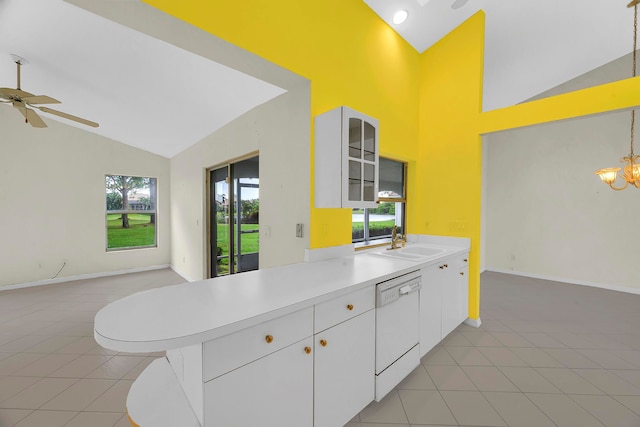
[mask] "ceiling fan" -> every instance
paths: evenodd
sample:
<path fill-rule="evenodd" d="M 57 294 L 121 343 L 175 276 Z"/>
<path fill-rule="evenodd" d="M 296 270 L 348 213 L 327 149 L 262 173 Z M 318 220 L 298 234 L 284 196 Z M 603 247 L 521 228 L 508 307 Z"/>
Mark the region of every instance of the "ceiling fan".
<path fill-rule="evenodd" d="M 34 110 L 35 109 L 89 126 L 94 127 L 99 127 L 98 123 L 75 116 L 46 107 L 37 105 L 44 104 L 57 104 L 61 102 L 46 95 L 35 95 L 25 91 L 20 88 L 21 80 L 21 66 L 28 64 L 28 61 L 21 57 L 12 54 L 11 56 L 17 65 L 17 89 L 7 88 L 0 88 L 0 103 L 6 103 L 11 104 L 25 117 L 25 122 L 36 128 L 44 128 L 48 126 Z"/>

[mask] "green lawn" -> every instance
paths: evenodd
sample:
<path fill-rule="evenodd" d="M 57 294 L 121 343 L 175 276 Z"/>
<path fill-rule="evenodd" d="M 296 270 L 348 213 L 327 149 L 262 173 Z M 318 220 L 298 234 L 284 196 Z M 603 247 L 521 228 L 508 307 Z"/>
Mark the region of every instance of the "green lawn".
<path fill-rule="evenodd" d="M 384 235 L 390 235 L 396 220 L 392 219 L 391 220 L 376 222 L 369 222 L 369 232 L 371 237 L 379 236 Z M 364 234 L 364 222 L 352 222 L 352 236 L 355 240 L 355 238 L 363 238 Z"/>
<path fill-rule="evenodd" d="M 241 250 L 243 254 L 259 252 L 259 233 L 241 234 Z M 217 245 L 223 250 L 221 255 L 228 256 L 229 254 L 228 241 L 228 224 L 217 224 L 217 238 L 218 240 Z M 227 274 L 228 272 L 229 258 L 220 259 L 218 275 Z M 254 230 L 259 230 L 259 224 L 241 224 L 241 230 L 245 231 Z"/>
<path fill-rule="evenodd" d="M 155 238 L 155 224 L 150 224 L 151 214 L 128 214 L 130 227 L 126 229 L 122 228 L 121 214 L 107 214 L 107 247 L 111 249 L 133 247 L 147 247 L 156 245 Z"/>

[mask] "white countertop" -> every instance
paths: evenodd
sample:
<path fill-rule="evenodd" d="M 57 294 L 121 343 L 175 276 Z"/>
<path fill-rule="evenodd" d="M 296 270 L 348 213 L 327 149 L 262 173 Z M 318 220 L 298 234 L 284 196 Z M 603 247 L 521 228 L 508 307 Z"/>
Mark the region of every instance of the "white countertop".
<path fill-rule="evenodd" d="M 437 262 L 444 257 L 469 252 L 469 243 L 465 245 L 437 245 L 445 249 L 442 253 L 423 262 L 410 261 L 377 255 L 369 251 L 350 256 L 265 269 L 144 291 L 124 298 L 108 305 L 98 312 L 95 318 L 94 335 L 97 342 L 104 347 L 117 351 L 145 353 L 183 347 L 207 341 L 319 303 Z"/>

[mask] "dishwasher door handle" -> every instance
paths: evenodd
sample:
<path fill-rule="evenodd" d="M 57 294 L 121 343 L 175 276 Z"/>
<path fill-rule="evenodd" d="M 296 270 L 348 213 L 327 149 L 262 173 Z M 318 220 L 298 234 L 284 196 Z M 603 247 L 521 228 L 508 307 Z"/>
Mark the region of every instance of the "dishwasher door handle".
<path fill-rule="evenodd" d="M 404 285 L 406 286 L 402 286 L 399 290 L 399 294 L 402 295 L 407 295 L 414 291 L 419 289 L 419 286 L 418 286 Z"/>

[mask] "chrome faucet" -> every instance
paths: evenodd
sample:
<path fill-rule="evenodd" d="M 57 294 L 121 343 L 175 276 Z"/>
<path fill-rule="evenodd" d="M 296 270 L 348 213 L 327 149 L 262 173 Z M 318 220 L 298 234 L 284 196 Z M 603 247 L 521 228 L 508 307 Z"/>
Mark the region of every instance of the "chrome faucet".
<path fill-rule="evenodd" d="M 406 243 L 406 237 L 403 235 L 398 236 L 397 231 L 397 227 L 395 224 L 392 231 L 391 247 L 387 250 L 399 249 L 398 243 L 401 243 L 401 247 L 404 247 Z"/>

